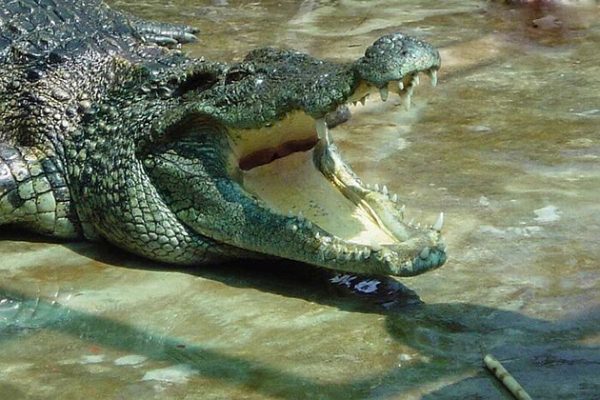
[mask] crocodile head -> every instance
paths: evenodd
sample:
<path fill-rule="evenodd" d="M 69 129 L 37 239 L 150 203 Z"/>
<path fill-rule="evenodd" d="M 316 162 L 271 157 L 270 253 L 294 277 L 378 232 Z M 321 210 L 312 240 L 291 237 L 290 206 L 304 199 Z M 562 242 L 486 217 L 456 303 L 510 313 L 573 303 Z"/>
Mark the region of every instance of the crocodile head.
<path fill-rule="evenodd" d="M 172 221 L 180 224 L 210 251 L 221 256 L 263 256 L 284 258 L 349 272 L 412 276 L 440 266 L 446 261 L 445 246 L 441 238 L 442 216 L 431 226 L 423 227 L 404 222 L 404 211 L 396 195 L 392 195 L 383 187 L 365 185 L 343 160 L 332 138 L 327 122 L 349 103 L 363 101 L 370 93 L 386 99 L 390 91 L 397 93 L 409 101 L 419 73 L 428 74 L 434 82 L 440 63 L 439 53 L 427 43 L 397 33 L 380 38 L 355 63 L 339 64 L 320 60 L 298 52 L 268 48 L 253 51 L 240 63 L 228 65 L 199 61 L 175 77 L 173 106 L 151 125 L 151 134 L 137 144 L 136 155 L 146 176 L 153 191 L 161 198 L 160 210 L 173 216 Z M 142 254 L 153 256 L 134 241 L 123 238 L 120 244 Z M 181 255 L 173 259 L 164 252 L 158 259 L 186 263 L 191 259 Z M 104 227 L 105 237 L 115 236 L 108 231 L 115 227 Z"/>

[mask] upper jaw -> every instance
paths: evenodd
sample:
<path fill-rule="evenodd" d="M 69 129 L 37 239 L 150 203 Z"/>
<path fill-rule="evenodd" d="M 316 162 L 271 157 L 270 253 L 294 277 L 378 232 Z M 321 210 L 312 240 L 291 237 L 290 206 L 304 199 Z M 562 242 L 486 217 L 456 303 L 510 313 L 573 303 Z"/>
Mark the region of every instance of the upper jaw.
<path fill-rule="evenodd" d="M 323 118 L 343 104 L 362 101 L 368 93 L 379 92 L 384 101 L 392 93 L 398 93 L 409 103 L 413 88 L 419 83 L 418 73 L 424 73 L 430 76 L 433 84 L 437 81 L 437 71 L 441 66 L 439 52 L 425 42 L 396 33 L 383 36 L 367 49 L 364 56 L 351 63 L 341 64 L 322 60 L 290 50 L 267 48 L 254 50 L 240 63 L 220 67 L 215 73 L 214 82 L 188 99 L 192 105 L 189 111 L 208 114 L 225 126 L 237 129 L 256 129 L 276 123 L 295 111 L 300 110 L 315 119 Z M 206 72 L 198 66 L 200 79 L 205 79 Z"/>

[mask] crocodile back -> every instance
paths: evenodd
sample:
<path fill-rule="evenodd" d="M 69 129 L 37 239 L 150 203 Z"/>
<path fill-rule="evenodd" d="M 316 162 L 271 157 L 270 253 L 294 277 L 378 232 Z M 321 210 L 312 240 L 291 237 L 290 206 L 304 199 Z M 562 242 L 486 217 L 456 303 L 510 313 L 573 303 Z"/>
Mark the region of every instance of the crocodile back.
<path fill-rule="evenodd" d="M 78 117 L 68 117 L 77 108 L 80 101 L 96 101 L 121 77 L 113 71 L 116 59 L 124 59 L 136 64 L 159 64 L 169 52 L 165 49 L 145 41 L 138 32 L 138 24 L 143 21 L 110 8 L 99 0 L 0 0 L 0 141 L 16 144 L 48 146 L 57 144 L 63 140 L 56 132 L 60 127 L 50 129 L 49 122 L 64 119 L 65 115 L 77 125 Z"/>
<path fill-rule="evenodd" d="M 37 61 L 41 64 L 59 63 L 68 58 L 78 57 L 90 51 L 109 54 L 131 52 L 132 46 L 141 43 L 127 16 L 111 9 L 98 0 L 62 0 L 58 2 L 51 0 L 0 0 L 0 62 L 18 64 L 30 64 Z"/>

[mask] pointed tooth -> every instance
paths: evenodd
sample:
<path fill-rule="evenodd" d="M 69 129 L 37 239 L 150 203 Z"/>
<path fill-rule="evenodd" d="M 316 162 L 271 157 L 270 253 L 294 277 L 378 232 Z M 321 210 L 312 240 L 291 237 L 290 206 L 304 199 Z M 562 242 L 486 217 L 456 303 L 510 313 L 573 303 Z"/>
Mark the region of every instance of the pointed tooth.
<path fill-rule="evenodd" d="M 403 94 L 402 96 L 402 100 L 404 104 L 406 110 L 409 110 L 411 106 L 412 95 L 414 90 L 413 86 L 409 86 Z"/>
<path fill-rule="evenodd" d="M 294 225 L 291 225 L 291 229 L 294 233 L 295 232 L 298 230 L 298 226 L 296 224 L 292 224 Z"/>
<path fill-rule="evenodd" d="M 371 249 L 370 251 L 368 247 L 364 247 L 358 251 L 360 254 L 361 258 L 368 259 L 371 254 Z"/>
<path fill-rule="evenodd" d="M 389 192 L 388 193 L 388 189 L 386 185 L 383 185 L 382 192 L 383 194 L 387 196 Z"/>
<path fill-rule="evenodd" d="M 310 220 L 306 220 L 305 225 L 306 228 L 308 229 L 312 229 L 313 225 L 311 221 Z"/>
<path fill-rule="evenodd" d="M 389 95 L 389 91 L 387 87 L 382 87 L 384 88 L 380 88 L 379 90 L 382 102 L 383 101 L 387 101 Z"/>
<path fill-rule="evenodd" d="M 413 84 L 413 86 L 418 86 L 420 83 L 420 76 L 419 78 L 418 74 L 419 73 L 415 74 L 412 80 Z"/>
<path fill-rule="evenodd" d="M 378 184 L 375 184 L 374 186 L 374 190 L 378 192 L 380 191 L 380 188 Z"/>
<path fill-rule="evenodd" d="M 304 221 L 304 217 L 302 212 L 300 210 L 297 216 L 297 219 L 300 221 Z"/>
<path fill-rule="evenodd" d="M 444 222 L 444 214 L 445 213 L 441 212 L 432 227 L 435 230 L 439 232 L 442 230 Z"/>
<path fill-rule="evenodd" d="M 426 73 L 429 75 L 432 87 L 435 87 L 437 84 L 437 70 L 431 69 Z"/>
<path fill-rule="evenodd" d="M 320 234 L 319 232 L 316 232 L 315 237 L 318 241 L 319 240 L 321 235 Z"/>
<path fill-rule="evenodd" d="M 420 253 L 419 255 L 421 259 L 425 260 L 429 257 L 430 253 L 430 249 L 429 247 L 425 247 Z"/>
<path fill-rule="evenodd" d="M 401 79 L 398 83 L 398 85 L 399 91 L 403 91 L 404 89 L 404 84 L 402 80 Z"/>
<path fill-rule="evenodd" d="M 371 190 L 371 185 L 370 184 L 366 184 L 365 187 L 367 190 Z"/>
<path fill-rule="evenodd" d="M 327 125 L 324 119 L 320 118 L 320 119 L 316 120 L 316 128 L 318 135 L 319 139 L 325 139 L 328 144 L 330 142 L 329 137 L 329 133 Z"/>
<path fill-rule="evenodd" d="M 398 201 L 398 196 L 397 194 L 393 194 L 391 198 L 391 201 L 395 203 L 399 202 Z"/>

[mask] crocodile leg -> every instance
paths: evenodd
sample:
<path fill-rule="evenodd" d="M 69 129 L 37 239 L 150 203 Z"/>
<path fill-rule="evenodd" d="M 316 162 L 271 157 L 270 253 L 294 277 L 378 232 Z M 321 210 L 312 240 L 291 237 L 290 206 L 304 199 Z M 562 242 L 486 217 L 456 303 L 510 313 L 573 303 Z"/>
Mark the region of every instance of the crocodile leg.
<path fill-rule="evenodd" d="M 4 143 L 0 143 L 0 225 L 10 224 L 24 227 L 35 232 L 58 238 L 72 239 L 81 237 L 80 227 L 71 204 L 69 192 L 62 174 L 57 167 L 56 161 L 34 148 L 28 147 L 12 147 Z"/>
<path fill-rule="evenodd" d="M 196 41 L 197 37 L 193 34 L 198 33 L 198 29 L 185 25 L 164 23 L 152 21 L 141 20 L 134 18 L 129 21 L 132 27 L 140 37 L 149 42 L 151 42 L 161 46 L 173 47 L 179 44 L 184 44 Z"/>

